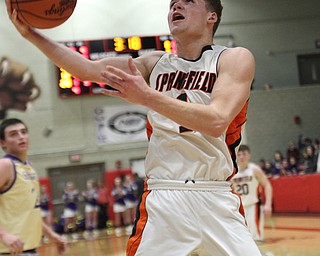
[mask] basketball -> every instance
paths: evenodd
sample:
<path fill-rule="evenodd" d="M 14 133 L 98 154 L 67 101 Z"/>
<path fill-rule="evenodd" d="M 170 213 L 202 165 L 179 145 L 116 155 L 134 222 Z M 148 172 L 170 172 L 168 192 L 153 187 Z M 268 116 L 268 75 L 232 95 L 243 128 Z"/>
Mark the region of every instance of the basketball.
<path fill-rule="evenodd" d="M 17 10 L 18 16 L 19 19 L 32 27 L 42 29 L 46 29 L 56 27 L 60 25 L 66 21 L 72 14 L 75 8 L 77 1 L 75 0 L 11 0 L 12 8 Z"/>

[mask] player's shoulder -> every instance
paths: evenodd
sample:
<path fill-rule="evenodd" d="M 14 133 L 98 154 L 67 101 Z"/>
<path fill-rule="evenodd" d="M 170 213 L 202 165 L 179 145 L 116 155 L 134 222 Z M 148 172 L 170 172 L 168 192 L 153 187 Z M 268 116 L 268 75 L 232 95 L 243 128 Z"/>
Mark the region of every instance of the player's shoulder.
<path fill-rule="evenodd" d="M 254 163 L 250 163 L 252 167 L 252 169 L 256 176 L 258 176 L 264 173 L 260 166 Z"/>
<path fill-rule="evenodd" d="M 236 76 L 251 80 L 254 75 L 255 65 L 255 60 L 253 55 L 247 48 L 241 47 L 237 47 L 233 48 L 228 48 L 223 51 L 219 59 L 219 71 L 226 71 Z"/>
<path fill-rule="evenodd" d="M 137 60 L 141 62 L 145 65 L 149 65 L 153 66 L 166 52 L 162 51 L 150 51 L 140 56 L 135 60 Z"/>
<path fill-rule="evenodd" d="M 253 56 L 253 54 L 248 48 L 242 47 L 234 47 L 230 48 L 225 48 L 224 53 L 224 54 L 237 55 L 244 55 Z"/>
<path fill-rule="evenodd" d="M 242 47 L 236 47 L 232 48 L 226 48 L 222 53 L 220 59 L 227 62 L 229 61 L 233 63 L 236 61 L 241 61 L 239 62 L 248 61 L 254 63 L 254 56 L 250 50 L 246 48 Z"/>
<path fill-rule="evenodd" d="M 260 168 L 259 165 L 255 164 L 257 163 L 249 162 L 249 166 L 250 166 L 255 169 Z"/>
<path fill-rule="evenodd" d="M 144 78 L 148 78 L 151 73 L 151 72 L 156 64 L 159 60 L 165 53 L 164 51 L 152 51 L 144 54 L 133 60 L 140 68 L 139 69 L 142 74 Z"/>
<path fill-rule="evenodd" d="M 8 158 L 2 157 L 4 158 L 0 158 L 0 172 L 3 168 L 5 170 L 11 167 L 12 169 L 13 167 L 13 163 L 11 159 L 9 158 Z"/>
<path fill-rule="evenodd" d="M 8 158 L 0 158 L 0 178 L 1 176 L 0 183 L 0 188 L 9 181 L 13 179 L 14 175 L 14 169 L 12 160 Z"/>

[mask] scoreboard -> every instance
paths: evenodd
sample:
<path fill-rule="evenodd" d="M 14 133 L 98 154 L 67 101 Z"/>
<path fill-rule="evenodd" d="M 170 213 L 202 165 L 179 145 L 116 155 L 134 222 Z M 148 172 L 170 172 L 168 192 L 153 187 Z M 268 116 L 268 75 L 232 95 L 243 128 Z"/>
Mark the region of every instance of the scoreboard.
<path fill-rule="evenodd" d="M 61 42 L 69 48 L 77 52 L 87 59 L 96 60 L 108 57 L 118 57 L 116 56 L 127 57 L 131 56 L 134 58 L 138 57 L 147 52 L 157 50 L 163 50 L 161 51 L 176 53 L 176 43 L 170 35 L 162 35 L 158 36 L 152 36 L 142 37 L 138 36 L 126 37 L 116 37 L 111 39 L 91 40 Z M 107 84 L 100 84 L 89 81 L 81 81 L 65 70 L 57 67 L 59 97 L 66 98 L 74 96 L 93 95 L 100 94 L 102 88 L 107 88 Z"/>

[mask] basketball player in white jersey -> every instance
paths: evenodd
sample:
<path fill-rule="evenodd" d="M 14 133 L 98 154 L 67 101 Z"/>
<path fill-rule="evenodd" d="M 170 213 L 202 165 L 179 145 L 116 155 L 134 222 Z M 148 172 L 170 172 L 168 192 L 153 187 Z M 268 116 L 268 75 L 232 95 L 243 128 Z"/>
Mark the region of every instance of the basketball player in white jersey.
<path fill-rule="evenodd" d="M 263 241 L 264 237 L 263 230 L 264 232 L 264 216 L 271 216 L 272 212 L 272 186 L 267 177 L 259 166 L 251 162 L 250 161 L 251 155 L 249 147 L 246 145 L 240 145 L 237 155 L 237 161 L 239 169 L 237 174 L 232 178 L 233 188 L 241 197 L 244 208 L 246 218 L 249 229 L 253 236 L 254 240 L 259 241 Z M 260 202 L 264 196 L 265 198 L 264 202 Z"/>
<path fill-rule="evenodd" d="M 177 46 L 177 55 L 160 51 L 149 52 L 137 58 L 107 58 L 96 61 L 91 61 L 62 45 L 44 36 L 18 19 L 16 11 L 11 9 L 10 0 L 6 0 L 9 17 L 22 36 L 37 47 L 58 66 L 63 68 L 81 80 L 85 80 L 106 83 L 116 90 L 103 90 L 104 95 L 117 97 L 149 108 L 147 129 L 149 138 L 149 144 L 145 166 L 147 178 L 132 234 L 127 245 L 127 255 L 215 255 L 261 255 L 246 225 L 240 198 L 232 192 L 230 179 L 237 172 L 236 159 L 236 149 L 241 140 L 241 127 L 245 123 L 247 106 L 254 74 L 254 59 L 250 51 L 242 47 L 228 48 L 213 44 L 213 37 L 221 20 L 222 8 L 220 0 L 171 0 L 168 15 L 169 28 Z"/>
<path fill-rule="evenodd" d="M 52 241 L 57 243 L 59 251 L 64 251 L 65 241 L 46 224 L 42 221 L 40 203 L 40 189 L 37 174 L 27 160 L 28 143 L 29 143 L 28 129 L 22 121 L 18 119 L 5 119 L 0 126 L 0 141 L 2 149 L 5 151 L 6 155 L 0 159 L 0 255 L 25 255 L 34 256 L 39 255 L 36 251 L 40 244 L 42 236 L 42 230 Z"/>

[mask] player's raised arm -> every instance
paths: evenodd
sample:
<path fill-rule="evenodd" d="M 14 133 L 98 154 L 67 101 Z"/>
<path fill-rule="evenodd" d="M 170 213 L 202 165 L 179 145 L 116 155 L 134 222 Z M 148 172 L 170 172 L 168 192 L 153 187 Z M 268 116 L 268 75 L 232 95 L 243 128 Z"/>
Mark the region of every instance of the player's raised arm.
<path fill-rule="evenodd" d="M 21 35 L 23 37 L 37 47 L 41 51 L 56 65 L 66 70 L 74 76 L 84 81 L 89 80 L 95 82 L 102 82 L 101 77 L 101 71 L 104 70 L 106 65 L 110 65 L 115 66 L 126 72 L 130 72 L 127 62 L 127 58 L 121 58 L 117 57 L 104 59 L 99 61 L 92 61 L 85 58 L 78 53 L 59 43 L 43 35 L 38 31 L 19 20 L 16 10 L 12 9 L 11 0 L 6 0 L 7 9 L 8 15 L 17 30 Z M 150 67 L 146 67 L 147 64 L 143 63 L 143 58 L 135 60 L 135 62 L 138 68 L 145 78 L 148 78 Z"/>

